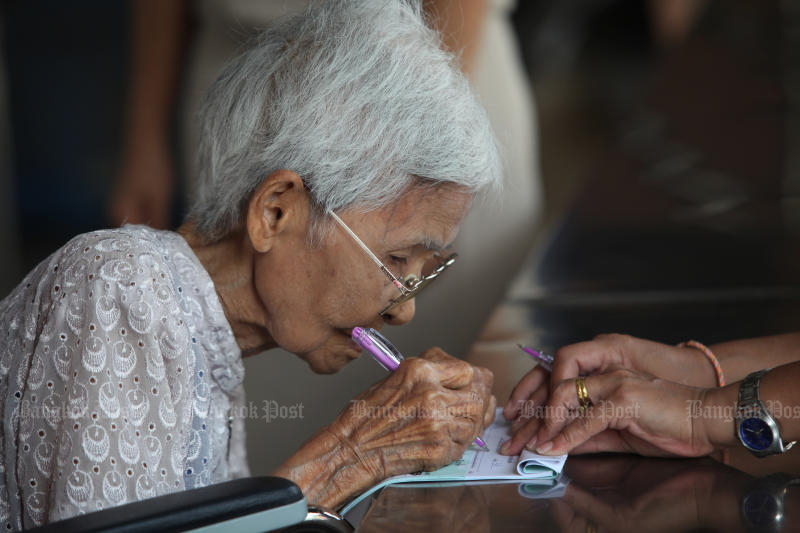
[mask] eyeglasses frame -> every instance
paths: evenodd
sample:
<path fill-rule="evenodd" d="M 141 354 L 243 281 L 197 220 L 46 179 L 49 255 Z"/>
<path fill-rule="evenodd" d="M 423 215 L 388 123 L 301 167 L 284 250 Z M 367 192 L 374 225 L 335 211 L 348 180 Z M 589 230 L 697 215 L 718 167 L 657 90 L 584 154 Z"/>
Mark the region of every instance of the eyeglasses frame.
<path fill-rule="evenodd" d="M 454 264 L 458 254 L 454 253 L 445 258 L 428 274 L 420 278 L 413 274 L 409 274 L 402 281 L 394 275 L 339 216 L 329 209 L 326 213 L 337 222 L 379 268 L 390 281 L 399 291 L 401 295 L 393 300 L 378 313 L 382 316 L 396 307 L 414 298 L 435 279 Z"/>

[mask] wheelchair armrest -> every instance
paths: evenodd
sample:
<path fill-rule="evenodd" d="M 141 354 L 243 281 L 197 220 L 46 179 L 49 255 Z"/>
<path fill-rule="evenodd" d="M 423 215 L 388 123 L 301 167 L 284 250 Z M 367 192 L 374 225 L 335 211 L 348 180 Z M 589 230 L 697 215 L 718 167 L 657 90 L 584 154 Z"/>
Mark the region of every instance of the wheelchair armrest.
<path fill-rule="evenodd" d="M 201 488 L 183 491 L 119 506 L 70 518 L 30 530 L 37 533 L 107 532 L 122 533 L 200 530 L 205 533 L 217 529 L 221 531 L 256 532 L 269 531 L 302 522 L 308 516 L 305 498 L 297 485 L 290 481 L 279 477 L 253 477 L 230 481 Z"/>

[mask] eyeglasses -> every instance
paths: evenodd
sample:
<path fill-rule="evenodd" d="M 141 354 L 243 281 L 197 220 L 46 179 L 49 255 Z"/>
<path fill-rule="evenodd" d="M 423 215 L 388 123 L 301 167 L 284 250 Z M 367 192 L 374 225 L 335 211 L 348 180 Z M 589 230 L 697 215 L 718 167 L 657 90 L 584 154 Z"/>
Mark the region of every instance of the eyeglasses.
<path fill-rule="evenodd" d="M 420 278 L 412 273 L 405 276 L 402 280 L 394 275 L 363 242 L 334 212 L 328 211 L 327 213 L 343 228 L 380 269 L 384 274 L 399 291 L 401 295 L 394 299 L 380 311 L 378 315 L 385 315 L 398 306 L 414 298 L 428 286 L 456 261 L 457 254 L 453 253 L 447 257 Z"/>

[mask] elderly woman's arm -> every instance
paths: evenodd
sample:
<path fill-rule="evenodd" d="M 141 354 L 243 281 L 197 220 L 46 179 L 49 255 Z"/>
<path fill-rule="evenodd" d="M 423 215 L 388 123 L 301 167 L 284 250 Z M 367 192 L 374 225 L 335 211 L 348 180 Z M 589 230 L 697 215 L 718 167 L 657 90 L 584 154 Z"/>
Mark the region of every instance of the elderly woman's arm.
<path fill-rule="evenodd" d="M 17 403 L 12 431 L 18 431 L 13 442 L 18 449 L 6 448 L 6 468 L 11 468 L 18 486 L 8 490 L 20 495 L 24 528 L 184 489 L 184 452 L 191 430 L 193 368 L 190 343 L 177 340 L 189 338 L 188 326 L 181 319 L 177 302 L 164 289 L 168 271 L 155 254 L 128 253 L 130 243 L 122 238 L 108 239 L 100 232 L 78 237 L 44 263 L 30 277 L 37 285 L 12 297 L 22 296 L 21 307 L 11 303 L 32 339 L 10 353 L 32 351 L 29 361 L 20 361 L 13 375 L 18 392 L 8 401 Z"/>
<path fill-rule="evenodd" d="M 385 478 L 394 475 L 438 468 L 459 458 L 485 425 L 492 423 L 495 401 L 491 395 L 492 375 L 488 370 L 472 366 L 435 348 L 426 352 L 422 357 L 406 360 L 394 373 L 359 396 L 330 424 L 304 445 L 275 474 L 293 480 L 300 486 L 309 502 L 333 508 Z"/>

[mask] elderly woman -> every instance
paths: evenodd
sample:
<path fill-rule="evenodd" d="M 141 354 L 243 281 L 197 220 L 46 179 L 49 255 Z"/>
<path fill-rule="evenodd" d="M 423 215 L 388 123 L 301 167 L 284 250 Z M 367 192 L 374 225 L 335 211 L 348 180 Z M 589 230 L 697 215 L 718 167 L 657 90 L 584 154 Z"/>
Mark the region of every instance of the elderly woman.
<path fill-rule="evenodd" d="M 255 47 L 233 62 L 213 86 L 202 110 L 201 191 L 186 223 L 176 234 L 135 225 L 78 236 L 39 265 L 0 305 L 0 321 L 5 332 L 0 343 L 3 470 L 0 479 L 0 513 L 7 529 L 20 529 L 145 498 L 247 475 L 242 419 L 230 415 L 244 398 L 242 357 L 279 346 L 298 354 L 315 372 L 333 373 L 361 354 L 349 335 L 354 326 L 400 325 L 413 318 L 416 281 L 443 257 L 476 193 L 498 185 L 498 159 L 491 129 L 451 56 L 440 50 L 437 35 L 424 25 L 417 2 L 393 0 L 327 1 L 265 34 Z M 276 473 L 297 482 L 311 503 L 334 506 L 386 476 L 438 467 L 459 457 L 493 415 L 492 374 L 453 358 L 434 347 L 357 397 L 367 409 L 347 409 L 285 462 Z"/>

